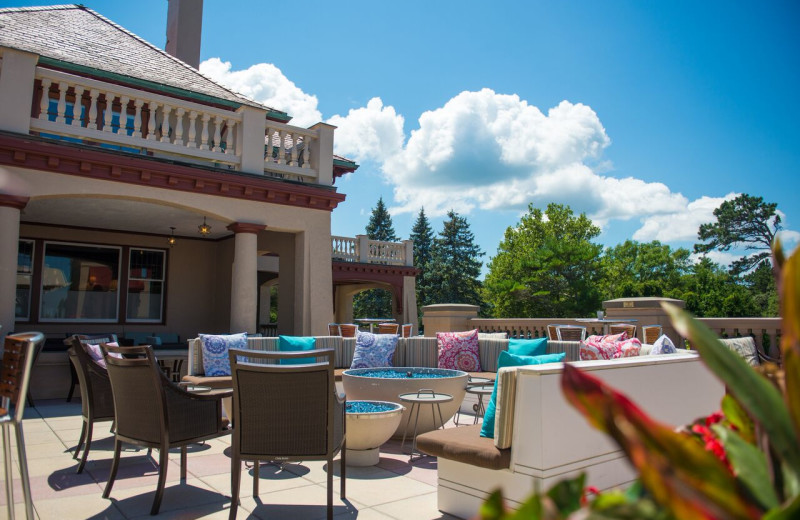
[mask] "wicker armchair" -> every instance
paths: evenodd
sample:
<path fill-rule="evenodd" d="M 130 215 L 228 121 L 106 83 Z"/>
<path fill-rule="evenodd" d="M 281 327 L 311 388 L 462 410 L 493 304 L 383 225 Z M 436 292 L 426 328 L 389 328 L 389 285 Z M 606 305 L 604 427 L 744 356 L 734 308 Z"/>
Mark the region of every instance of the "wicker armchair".
<path fill-rule="evenodd" d="M 6 336 L 4 343 L 4 349 L 0 371 L 0 425 L 2 432 L 6 489 L 6 502 L 9 520 L 15 518 L 15 502 L 13 496 L 13 462 L 11 452 L 11 428 L 15 430 L 18 463 L 27 519 L 33 519 L 35 515 L 32 501 L 23 430 L 23 419 L 26 399 L 35 352 L 39 344 L 45 341 L 43 333 L 33 332 Z"/>
<path fill-rule="evenodd" d="M 108 482 L 102 495 L 108 499 L 116 477 L 123 442 L 159 449 L 159 477 L 151 514 L 155 515 L 159 511 L 167 475 L 169 449 L 179 447 L 181 454 L 181 482 L 186 480 L 187 445 L 228 434 L 227 422 L 222 419 L 222 395 L 206 395 L 189 393 L 167 378 L 159 367 L 150 346 L 128 347 L 114 347 L 102 345 L 108 353 L 105 358 L 113 393 L 116 422 L 114 455 Z M 125 354 L 124 358 L 112 357 L 116 354 Z"/>
<path fill-rule="evenodd" d="M 636 325 L 629 324 L 623 323 L 618 323 L 609 325 L 609 334 L 619 334 L 625 332 L 628 338 L 635 338 L 636 330 Z"/>
<path fill-rule="evenodd" d="M 662 334 L 662 329 L 661 325 L 649 325 L 642 327 L 642 339 L 644 344 L 653 344 Z"/>
<path fill-rule="evenodd" d="M 339 324 L 341 334 L 340 335 L 344 337 L 356 337 L 358 330 L 358 326 L 354 324 Z"/>
<path fill-rule="evenodd" d="M 82 427 L 78 443 L 73 454 L 73 458 L 77 459 L 85 442 L 85 446 L 76 473 L 82 473 L 86 463 L 91 447 L 94 423 L 114 420 L 114 405 L 110 380 L 106 368 L 94 360 L 89 354 L 83 344 L 80 336 L 75 335 L 70 338 L 71 345 L 68 352 L 71 363 L 80 384 Z"/>
<path fill-rule="evenodd" d="M 330 336 L 341 336 L 342 334 L 339 324 L 335 323 L 329 323 L 328 326 L 328 332 Z"/>
<path fill-rule="evenodd" d="M 586 337 L 586 328 L 582 326 L 570 325 L 556 325 L 557 340 L 562 341 L 583 341 Z"/>
<path fill-rule="evenodd" d="M 547 326 L 547 332 L 548 340 L 550 340 L 554 341 L 559 339 L 558 337 L 557 328 L 563 325 L 554 324 L 550 324 L 548 325 Z"/>
<path fill-rule="evenodd" d="M 401 327 L 401 337 L 408 338 L 406 337 L 411 337 L 413 333 L 413 324 L 411 323 L 406 323 L 408 324 L 403 324 Z"/>
<path fill-rule="evenodd" d="M 242 461 L 254 461 L 253 484 L 253 496 L 258 498 L 259 466 L 262 461 L 323 460 L 327 461 L 327 518 L 331 520 L 333 513 L 333 459 L 337 452 L 341 452 L 340 498 L 345 500 L 346 465 L 345 404 L 344 397 L 337 394 L 334 378 L 334 350 L 330 349 L 295 352 L 266 352 L 230 349 L 229 353 L 233 385 L 233 430 L 231 464 L 231 485 L 232 501 L 229 519 L 235 520 L 238 508 Z M 321 362 L 302 364 L 279 364 L 296 358 L 312 357 Z"/>
<path fill-rule="evenodd" d="M 377 334 L 399 334 L 400 326 L 398 323 L 378 323 L 378 329 Z"/>

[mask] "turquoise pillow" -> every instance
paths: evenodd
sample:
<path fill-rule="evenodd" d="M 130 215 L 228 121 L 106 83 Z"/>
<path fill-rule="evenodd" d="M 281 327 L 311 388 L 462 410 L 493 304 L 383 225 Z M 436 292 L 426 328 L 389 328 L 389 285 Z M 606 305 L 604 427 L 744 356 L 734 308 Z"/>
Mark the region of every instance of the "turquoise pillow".
<path fill-rule="evenodd" d="M 562 362 L 565 358 L 566 353 L 549 354 L 537 356 L 525 356 L 513 354 L 506 351 L 502 351 L 498 359 L 498 369 L 506 367 L 533 365 L 543 364 L 557 362 Z M 480 436 L 488 438 L 494 438 L 494 430 L 496 410 L 497 380 L 496 377 L 493 391 L 488 404 L 485 410 Z"/>
<path fill-rule="evenodd" d="M 278 350 L 282 352 L 295 351 L 307 351 L 315 349 L 315 337 L 300 337 L 279 335 L 279 341 Z M 281 359 L 280 364 L 284 365 L 314 363 L 317 359 L 313 357 L 306 358 Z"/>
<path fill-rule="evenodd" d="M 527 356 L 538 356 L 546 354 L 547 342 L 547 338 L 530 339 L 509 339 L 508 353 Z"/>

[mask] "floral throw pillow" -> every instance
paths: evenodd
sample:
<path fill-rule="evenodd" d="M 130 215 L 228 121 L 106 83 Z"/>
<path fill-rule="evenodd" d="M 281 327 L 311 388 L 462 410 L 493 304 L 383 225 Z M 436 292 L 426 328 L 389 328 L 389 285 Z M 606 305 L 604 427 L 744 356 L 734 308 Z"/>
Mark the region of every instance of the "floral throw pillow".
<path fill-rule="evenodd" d="M 202 354 L 203 368 L 205 376 L 230 376 L 231 374 L 228 352 L 231 348 L 238 349 L 245 349 L 247 346 L 247 333 L 238 333 L 240 334 L 222 335 L 199 334 L 202 346 Z"/>
<path fill-rule="evenodd" d="M 438 355 L 438 367 L 441 368 L 459 370 L 467 372 L 477 372 L 481 371 L 479 352 L 478 330 L 474 330 L 465 332 L 455 332 L 437 333 Z"/>
<path fill-rule="evenodd" d="M 649 355 L 666 354 L 672 354 L 677 352 L 675 345 L 673 343 L 667 335 L 662 335 L 655 341 Z"/>
<path fill-rule="evenodd" d="M 591 360 L 602 359 L 606 360 L 615 359 L 623 357 L 632 357 L 640 355 L 641 345 L 640 341 L 636 338 L 628 339 L 624 332 L 618 335 L 601 337 L 597 336 L 591 336 L 581 343 L 580 354 L 580 360 Z M 607 341 L 603 338 L 616 337 L 622 339 L 615 341 Z"/>
<path fill-rule="evenodd" d="M 358 332 L 356 339 L 356 344 L 351 368 L 365 368 L 388 367 L 392 367 L 392 360 L 399 336 L 395 334 L 375 334 L 367 332 Z"/>
<path fill-rule="evenodd" d="M 104 358 L 102 350 L 99 344 L 94 344 L 82 343 L 82 345 L 88 354 L 95 363 L 103 368 L 106 368 L 106 362 Z M 117 353 L 109 353 L 110 356 L 121 358 L 122 356 Z M 120 346 L 115 342 L 110 342 L 106 344 L 114 347 Z"/>

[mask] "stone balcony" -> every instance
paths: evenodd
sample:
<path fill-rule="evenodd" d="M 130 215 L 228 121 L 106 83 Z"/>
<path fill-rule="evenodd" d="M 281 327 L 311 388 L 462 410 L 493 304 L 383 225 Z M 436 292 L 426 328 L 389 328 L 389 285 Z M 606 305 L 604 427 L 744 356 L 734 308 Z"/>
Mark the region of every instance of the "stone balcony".
<path fill-rule="evenodd" d="M 413 242 L 409 240 L 398 242 L 391 242 L 372 240 L 365 235 L 358 235 L 354 238 L 352 237 L 332 236 L 332 259 L 336 261 L 413 267 Z"/>

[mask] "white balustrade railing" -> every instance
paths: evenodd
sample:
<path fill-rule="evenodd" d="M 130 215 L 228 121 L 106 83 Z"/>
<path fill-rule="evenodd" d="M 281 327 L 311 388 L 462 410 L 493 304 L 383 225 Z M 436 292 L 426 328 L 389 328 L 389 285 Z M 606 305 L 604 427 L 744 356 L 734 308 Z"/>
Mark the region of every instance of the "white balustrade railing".
<path fill-rule="evenodd" d="M 149 151 L 153 150 L 197 158 L 235 166 L 242 162 L 236 151 L 236 133 L 241 131 L 242 115 L 238 113 L 65 73 L 37 67 L 35 78 L 41 82 L 42 91 L 37 114 L 31 120 L 31 129 L 35 131 L 108 143 Z"/>
<path fill-rule="evenodd" d="M 316 170 L 312 168 L 312 142 L 318 139 L 318 131 L 268 121 L 265 134 L 264 168 L 267 173 L 278 173 L 282 178 L 303 181 L 315 178 L 319 175 Z"/>
<path fill-rule="evenodd" d="M 331 236 L 332 242 L 332 258 L 335 259 L 350 262 L 358 262 L 359 260 L 358 239 L 350 237 Z"/>
<path fill-rule="evenodd" d="M 389 265 L 413 266 L 412 247 L 410 241 L 398 242 L 391 242 L 372 240 L 362 234 L 354 238 L 350 237 L 332 236 L 332 258 L 348 262 L 356 262 Z"/>

